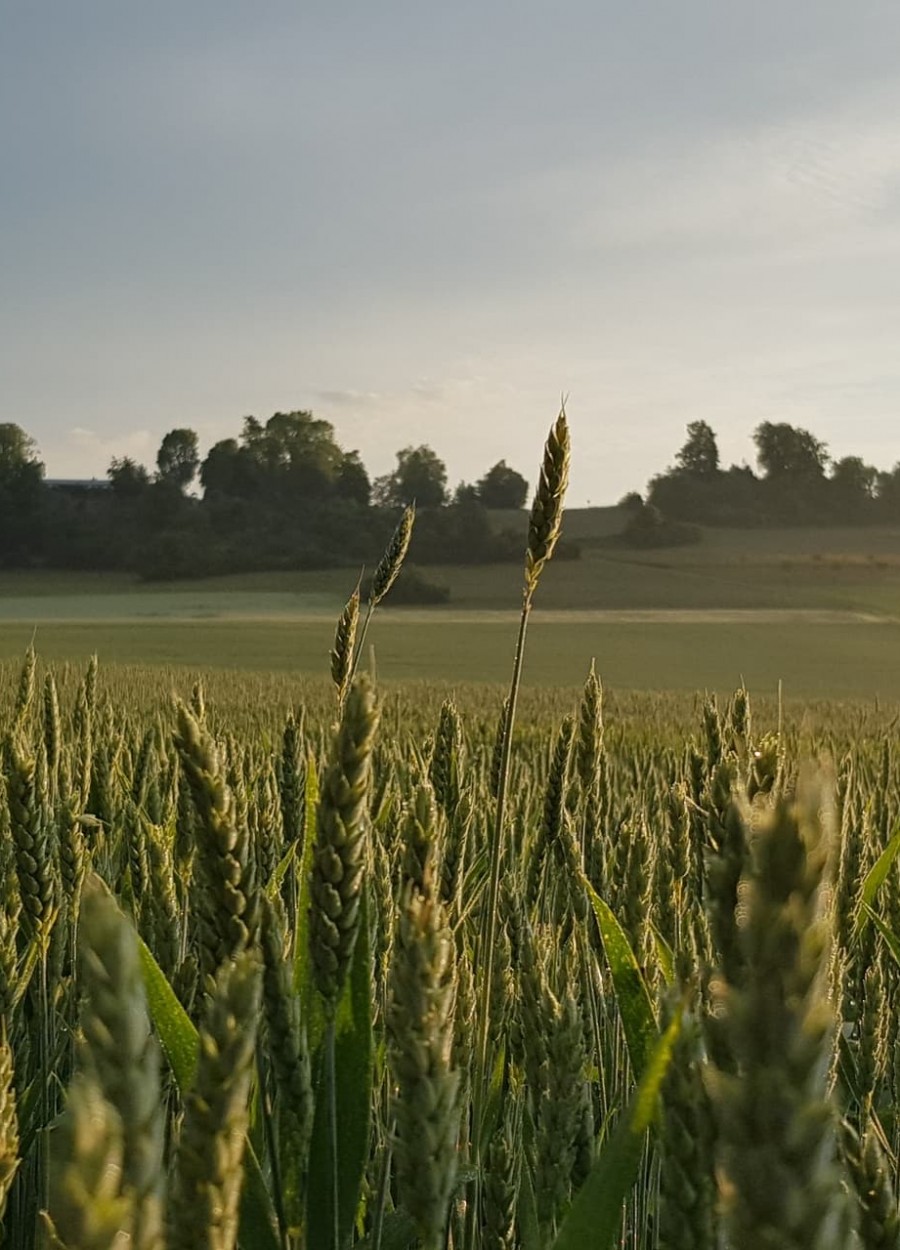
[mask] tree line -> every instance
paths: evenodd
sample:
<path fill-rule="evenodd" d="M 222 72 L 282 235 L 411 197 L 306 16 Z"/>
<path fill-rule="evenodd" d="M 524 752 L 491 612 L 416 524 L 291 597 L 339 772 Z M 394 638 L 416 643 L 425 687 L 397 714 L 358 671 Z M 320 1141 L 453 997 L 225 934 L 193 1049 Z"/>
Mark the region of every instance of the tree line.
<path fill-rule="evenodd" d="M 650 530 L 663 521 L 719 526 L 900 524 L 900 462 L 890 471 L 879 470 L 856 455 L 833 460 L 825 443 L 807 430 L 784 423 L 762 422 L 753 432 L 758 472 L 745 464 L 721 468 L 716 434 L 705 420 L 688 423 L 686 440 L 675 456 L 675 465 L 650 479 L 645 499 L 633 492 L 622 501 L 634 510 L 636 529 Z"/>
<path fill-rule="evenodd" d="M 189 577 L 239 571 L 316 568 L 367 563 L 378 557 L 394 526 L 400 509 L 415 501 L 418 513 L 411 558 L 420 563 L 474 563 L 520 558 L 521 535 L 508 534 L 490 520 L 490 510 L 523 508 L 529 483 L 502 459 L 474 483 L 461 483 L 451 493 L 445 464 L 428 445 L 398 450 L 394 471 L 372 480 L 358 453 L 341 448 L 332 425 L 307 411 L 277 412 L 265 421 L 246 416 L 238 436 L 220 440 L 201 458 L 197 433 L 189 428 L 172 429 L 161 439 L 153 470 L 129 457 L 112 459 L 105 480 L 98 483 L 48 481 L 35 441 L 15 423 L 0 424 L 0 563 L 6 566 L 131 571 L 149 579 Z"/>

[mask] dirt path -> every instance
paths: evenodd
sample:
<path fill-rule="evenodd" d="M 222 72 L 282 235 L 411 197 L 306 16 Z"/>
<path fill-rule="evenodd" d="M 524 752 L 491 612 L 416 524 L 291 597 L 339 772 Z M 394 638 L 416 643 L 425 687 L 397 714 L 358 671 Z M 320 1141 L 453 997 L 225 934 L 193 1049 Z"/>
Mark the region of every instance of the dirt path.
<path fill-rule="evenodd" d="M 900 623 L 899 617 L 857 611 L 818 609 L 594 609 L 548 610 L 533 609 L 531 619 L 534 624 L 585 624 L 608 625 L 631 624 L 690 625 L 880 625 Z M 338 612 L 273 610 L 253 613 L 205 608 L 171 613 L 156 611 L 126 615 L 68 616 L 58 611 L 24 617 L 0 617 L 0 627 L 21 626 L 26 624 L 47 625 L 167 626 L 209 624 L 335 624 Z M 520 619 L 517 611 L 481 609 L 414 609 L 382 608 L 378 614 L 383 622 L 431 625 L 464 624 L 514 624 Z"/>
<path fill-rule="evenodd" d="M 897 623 L 899 618 L 872 613 L 823 609 L 594 609 L 546 610 L 534 609 L 530 618 L 535 624 L 723 624 L 727 625 L 846 624 L 876 625 Z M 421 610 L 385 609 L 381 611 L 382 619 L 420 623 L 506 623 L 518 621 L 519 613 L 514 611 L 478 609 Z"/>

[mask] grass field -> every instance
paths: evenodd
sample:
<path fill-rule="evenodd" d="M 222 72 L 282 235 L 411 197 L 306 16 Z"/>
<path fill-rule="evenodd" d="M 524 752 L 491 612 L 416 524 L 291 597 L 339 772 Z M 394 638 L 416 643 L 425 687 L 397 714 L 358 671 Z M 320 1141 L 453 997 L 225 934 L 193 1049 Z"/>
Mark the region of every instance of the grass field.
<path fill-rule="evenodd" d="M 877 527 L 832 529 L 705 530 L 701 544 L 680 548 L 636 552 L 603 544 L 621 520 L 617 509 L 586 509 L 567 512 L 562 532 L 580 546 L 580 559 L 555 559 L 552 573 L 541 586 L 539 606 L 546 609 L 782 609 L 813 608 L 900 615 L 900 528 Z M 70 619 L 81 614 L 109 619 L 134 616 L 286 615 L 332 609 L 344 600 L 355 582 L 358 569 L 332 569 L 321 571 L 246 574 L 212 578 L 196 583 L 141 583 L 126 574 L 16 572 L 0 574 L 0 619 Z M 521 569 L 518 561 L 500 565 L 424 567 L 426 575 L 450 588 L 452 608 L 516 610 L 521 589 Z M 505 517 L 499 524 L 524 528 L 524 518 Z M 46 601 L 58 598 L 66 600 L 57 607 Z"/>
<path fill-rule="evenodd" d="M 673 550 L 632 552 L 602 545 L 618 523 L 614 509 L 570 512 L 564 530 L 581 544 L 581 559 L 555 562 L 541 584 L 530 638 L 526 683 L 579 685 L 592 656 L 610 689 L 662 690 L 731 689 L 743 677 L 757 693 L 773 692 L 783 677 L 787 694 L 797 697 L 900 699 L 900 529 L 707 531 L 701 545 Z M 141 584 L 122 574 L 7 573 L 0 575 L 0 658 L 20 656 L 35 630 L 39 651 L 48 658 L 82 660 L 96 650 L 104 662 L 325 673 L 335 618 L 356 577 L 352 569 L 239 575 L 195 583 Z M 509 670 L 521 584 L 521 565 L 433 568 L 424 572 L 452 588 L 447 609 L 384 609 L 372 633 L 379 673 L 389 680 L 505 681 Z"/>
<path fill-rule="evenodd" d="M 605 684 L 610 690 L 732 690 L 743 678 L 757 695 L 774 694 L 782 677 L 787 697 L 900 700 L 900 624 L 776 622 L 647 622 L 542 621 L 537 614 L 530 628 L 525 684 L 578 686 L 594 656 Z M 333 630 L 328 620 L 105 623 L 51 623 L 38 626 L 35 637 L 38 652 L 47 660 L 83 660 L 96 651 L 104 663 L 284 671 L 326 675 Z M 371 631 L 379 676 L 386 680 L 507 681 L 516 626 L 508 619 L 462 618 L 403 619 L 402 614 L 385 612 Z M 21 655 L 35 631 L 21 623 L 0 626 L 0 657 L 10 659 Z"/>

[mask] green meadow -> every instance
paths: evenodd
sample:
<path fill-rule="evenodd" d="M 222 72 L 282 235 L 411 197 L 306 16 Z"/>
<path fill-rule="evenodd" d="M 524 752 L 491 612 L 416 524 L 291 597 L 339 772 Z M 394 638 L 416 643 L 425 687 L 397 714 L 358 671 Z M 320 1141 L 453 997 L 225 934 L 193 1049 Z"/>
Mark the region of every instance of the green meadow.
<path fill-rule="evenodd" d="M 567 513 L 563 532 L 580 547 L 579 559 L 557 559 L 539 590 L 530 630 L 526 684 L 576 686 L 593 656 L 608 688 L 624 690 L 731 690 L 742 678 L 758 693 L 774 693 L 782 680 L 787 698 L 900 698 L 900 530 L 884 528 L 706 531 L 700 545 L 678 549 L 637 552 L 607 545 L 621 519 L 616 509 L 590 509 Z M 189 583 L 142 584 L 125 575 L 29 572 L 0 574 L 0 659 L 19 657 L 33 636 L 46 659 L 80 661 L 96 651 L 105 663 L 325 674 L 335 619 L 356 578 L 356 570 L 238 575 Z M 370 637 L 379 676 L 386 680 L 505 681 L 513 646 L 521 580 L 520 566 L 424 567 L 425 576 L 450 588 L 450 603 L 442 608 L 383 608 Z M 497 523 L 524 527 L 524 518 L 506 516 Z"/>
<path fill-rule="evenodd" d="M 608 690 L 728 691 L 744 680 L 756 693 L 773 695 L 782 679 L 786 698 L 900 699 L 900 628 L 898 624 L 809 623 L 802 619 L 779 622 L 636 622 L 544 621 L 537 612 L 530 626 L 526 685 L 575 686 L 582 680 L 593 657 Z M 84 660 L 96 651 L 105 665 L 156 665 L 197 670 L 210 668 L 326 674 L 333 627 L 318 617 L 312 620 L 77 622 L 44 622 L 36 627 L 5 622 L 0 630 L 0 659 L 20 657 L 33 637 L 39 653 L 48 661 Z M 369 635 L 380 679 L 394 682 L 408 679 L 456 682 L 501 682 L 511 663 L 516 622 L 472 613 L 470 618 L 417 615 L 413 620 L 385 610 Z"/>

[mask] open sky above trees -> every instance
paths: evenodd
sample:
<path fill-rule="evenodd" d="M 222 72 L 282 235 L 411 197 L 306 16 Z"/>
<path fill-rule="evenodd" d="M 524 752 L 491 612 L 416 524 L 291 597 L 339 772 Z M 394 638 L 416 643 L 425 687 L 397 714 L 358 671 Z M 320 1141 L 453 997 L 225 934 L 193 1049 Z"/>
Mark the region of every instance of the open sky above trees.
<path fill-rule="evenodd" d="M 204 454 L 243 414 L 307 408 L 331 421 L 376 477 L 391 471 L 397 447 L 430 444 L 446 459 L 450 483 L 472 479 L 503 457 L 527 472 L 565 389 L 574 433 L 571 503 L 609 503 L 656 472 L 689 420 L 706 419 L 717 432 L 724 462 L 754 462 L 750 432 L 763 420 L 815 430 L 837 458 L 854 453 L 881 467 L 897 459 L 900 196 L 898 6 L 885 0 L 750 0 L 620 4 L 607 0 L 510 0 L 489 4 L 245 4 L 230 0 L 122 5 L 112 0 L 84 0 L 76 5 L 6 5 L 0 47 L 0 218 L 4 295 L 0 312 L 0 421 L 16 422 L 36 437 L 51 476 L 102 476 L 112 456 L 151 461 L 166 430 L 196 428 Z"/>

